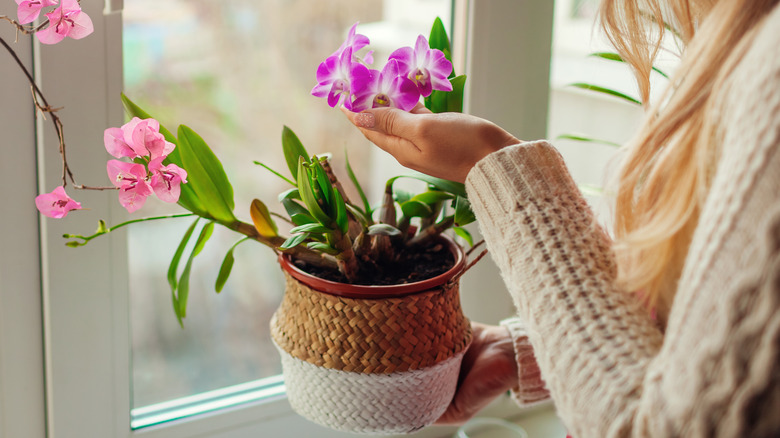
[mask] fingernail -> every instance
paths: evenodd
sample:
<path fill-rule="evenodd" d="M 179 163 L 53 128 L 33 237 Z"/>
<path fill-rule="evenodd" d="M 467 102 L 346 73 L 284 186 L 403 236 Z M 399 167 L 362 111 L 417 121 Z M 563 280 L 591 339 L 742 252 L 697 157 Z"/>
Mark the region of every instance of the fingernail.
<path fill-rule="evenodd" d="M 355 116 L 355 122 L 356 126 L 363 128 L 373 128 L 375 125 L 375 119 L 373 114 L 369 113 L 360 113 Z"/>

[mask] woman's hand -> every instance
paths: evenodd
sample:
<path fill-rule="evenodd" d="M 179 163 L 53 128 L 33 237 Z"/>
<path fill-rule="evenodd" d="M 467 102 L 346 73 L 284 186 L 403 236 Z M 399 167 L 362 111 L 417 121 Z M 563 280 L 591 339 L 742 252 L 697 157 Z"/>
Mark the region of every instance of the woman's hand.
<path fill-rule="evenodd" d="M 463 359 L 456 393 L 450 405 L 443 415 L 437 420 L 437 424 L 459 424 L 469 419 L 496 397 L 518 385 L 518 369 L 515 357 L 513 342 L 507 328 L 502 326 L 490 326 L 472 322 L 473 340 Z"/>
<path fill-rule="evenodd" d="M 394 156 L 401 165 L 433 176 L 460 182 L 464 182 L 469 171 L 481 159 L 487 155 L 506 146 L 520 143 L 517 139 L 492 122 L 472 116 L 459 113 L 447 113 L 433 114 L 420 103 L 409 113 L 395 108 L 371 109 L 358 114 L 343 110 L 351 122 L 356 125 L 367 138 L 379 147 Z"/>

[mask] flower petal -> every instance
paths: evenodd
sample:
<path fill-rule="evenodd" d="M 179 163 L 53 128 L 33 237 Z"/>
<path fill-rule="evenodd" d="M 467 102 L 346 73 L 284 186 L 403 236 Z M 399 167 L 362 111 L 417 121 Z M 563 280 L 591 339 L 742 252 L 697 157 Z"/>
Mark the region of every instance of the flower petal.
<path fill-rule="evenodd" d="M 108 153 L 117 158 L 128 157 L 132 158 L 137 156 L 135 152 L 124 140 L 124 134 L 121 128 L 112 127 L 105 130 L 104 133 L 104 144 Z"/>
<path fill-rule="evenodd" d="M 70 211 L 74 210 L 81 209 L 81 204 L 75 201 L 66 194 L 64 187 L 60 186 L 49 193 L 36 196 L 35 201 L 36 207 L 40 213 L 48 217 L 55 218 L 64 218 Z"/>
<path fill-rule="evenodd" d="M 162 165 L 162 158 L 153 159 L 149 164 L 149 169 L 153 174 L 151 181 L 151 187 L 158 198 L 165 202 L 174 203 L 178 201 L 181 189 L 180 184 L 186 183 L 187 171 L 174 164 L 170 164 L 166 166 Z"/>
<path fill-rule="evenodd" d="M 393 82 L 392 93 L 390 93 L 390 97 L 394 106 L 405 111 L 411 111 L 419 101 L 420 93 L 416 85 L 409 79 L 402 76 L 397 76 Z"/>
<path fill-rule="evenodd" d="M 61 18 L 60 14 L 51 13 L 46 15 L 50 21 L 49 26 L 42 31 L 36 32 L 36 36 L 42 44 L 55 44 L 61 42 L 65 37 L 67 33 L 66 32 L 58 31 L 58 29 L 65 29 L 67 32 L 67 26 L 60 22 L 59 18 Z M 54 21 L 52 15 L 57 15 L 57 21 Z"/>
<path fill-rule="evenodd" d="M 38 17 L 43 6 L 39 2 L 25 1 L 21 1 L 17 0 L 18 7 L 17 12 L 18 20 L 20 24 L 26 24 L 35 21 Z"/>
<path fill-rule="evenodd" d="M 93 33 L 94 29 L 92 21 L 88 15 L 82 11 L 79 11 L 70 16 L 74 23 L 67 36 L 77 40 L 85 37 Z"/>
<path fill-rule="evenodd" d="M 388 60 L 395 59 L 399 64 L 400 70 L 402 74 L 407 75 L 412 69 L 416 67 L 414 60 L 414 53 L 411 47 L 403 47 L 396 50 L 390 54 Z"/>

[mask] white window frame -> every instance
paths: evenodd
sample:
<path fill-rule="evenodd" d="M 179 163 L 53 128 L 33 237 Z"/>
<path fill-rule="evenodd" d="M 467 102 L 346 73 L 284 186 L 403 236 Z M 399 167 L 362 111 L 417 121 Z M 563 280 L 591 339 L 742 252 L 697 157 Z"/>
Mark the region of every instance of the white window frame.
<path fill-rule="evenodd" d="M 14 257 L 26 264 L 16 272 L 0 271 L 0 318 L 0 438 L 21 436 L 66 438 L 87 436 L 129 438 L 138 436 L 168 438 L 187 437 L 302 436 L 335 437 L 346 436 L 300 419 L 291 411 L 285 397 L 274 397 L 269 401 L 251 402 L 138 430 L 130 430 L 131 387 L 129 307 L 126 237 L 122 231 L 78 249 L 65 247 L 62 234 L 92 231 L 100 218 L 115 224 L 127 217 L 111 192 L 77 192 L 78 199 L 91 209 L 60 220 L 38 220 L 37 214 L 27 207 L 35 193 L 50 191 L 60 184 L 61 170 L 56 138 L 48 120 L 36 119 L 33 130 L 30 104 L 26 116 L 16 114 L 11 126 L 21 127 L 12 139 L 19 144 L 4 161 L 4 166 L 15 166 L 0 175 L 6 187 L 22 185 L 23 190 L 13 192 L 12 204 L 23 211 L 3 228 L 15 251 L 2 253 L 3 268 Z M 548 0 L 456 0 L 456 23 L 468 23 L 467 32 L 454 31 L 455 40 L 471 54 L 459 61 L 469 76 L 466 110 L 499 123 L 521 139 L 545 137 L 552 5 Z M 60 116 L 65 126 L 69 161 L 82 184 L 105 181 L 105 156 L 101 142 L 103 129 L 123 123 L 123 113 L 118 97 L 122 87 L 121 14 L 122 0 L 81 0 L 82 7 L 93 19 L 95 34 L 80 41 L 67 40 L 54 47 L 43 47 L 35 41 L 25 61 L 35 65 L 36 79 L 52 105 L 66 105 Z M 485 278 L 493 278 L 491 297 L 503 296 L 502 312 L 510 313 L 511 303 L 494 268 L 484 262 L 464 279 L 462 298 L 473 320 L 496 320 L 496 313 L 480 313 L 485 298 L 467 292 L 486 290 Z M 509 416 L 518 411 L 504 400 L 491 408 L 490 415 Z M 0 102 L 3 111 L 18 111 L 20 102 L 29 101 L 22 96 Z M 419 437 L 451 436 L 452 428 L 433 428 L 420 432 Z M 13 294 L 15 286 L 27 292 L 23 297 Z M 37 143 L 37 158 L 31 155 L 32 145 Z M 3 79 L 9 67 L 2 63 Z M 40 240 L 40 251 L 31 243 Z M 27 390 L 30 398 L 19 398 Z M 37 183 L 29 176 L 38 173 Z M 19 173 L 28 179 L 20 182 Z"/>

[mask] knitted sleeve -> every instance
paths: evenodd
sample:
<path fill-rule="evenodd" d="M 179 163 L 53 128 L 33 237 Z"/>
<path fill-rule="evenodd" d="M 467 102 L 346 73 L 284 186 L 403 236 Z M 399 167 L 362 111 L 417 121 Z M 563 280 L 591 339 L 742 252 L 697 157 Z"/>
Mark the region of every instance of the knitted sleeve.
<path fill-rule="evenodd" d="M 536 361 L 532 346 L 528 337 L 527 331 L 520 318 L 515 317 L 502 320 L 500 324 L 507 328 L 512 338 L 515 357 L 518 367 L 518 386 L 511 390 L 512 398 L 522 407 L 531 407 L 541 402 L 549 400 L 550 395 L 542 378 L 540 369 Z"/>
<path fill-rule="evenodd" d="M 512 295 L 520 317 L 525 321 L 536 361 L 562 419 L 574 437 L 648 437 L 777 436 L 780 432 L 780 313 L 780 58 L 775 53 L 780 44 L 780 7 L 776 10 L 767 25 L 734 74 L 735 89 L 730 92 L 720 140 L 721 159 L 692 241 L 664 336 L 633 295 L 615 286 L 616 269 L 608 238 L 596 222 L 556 150 L 544 141 L 524 143 L 495 152 L 479 162 L 467 177 L 467 191 L 489 248 Z"/>

